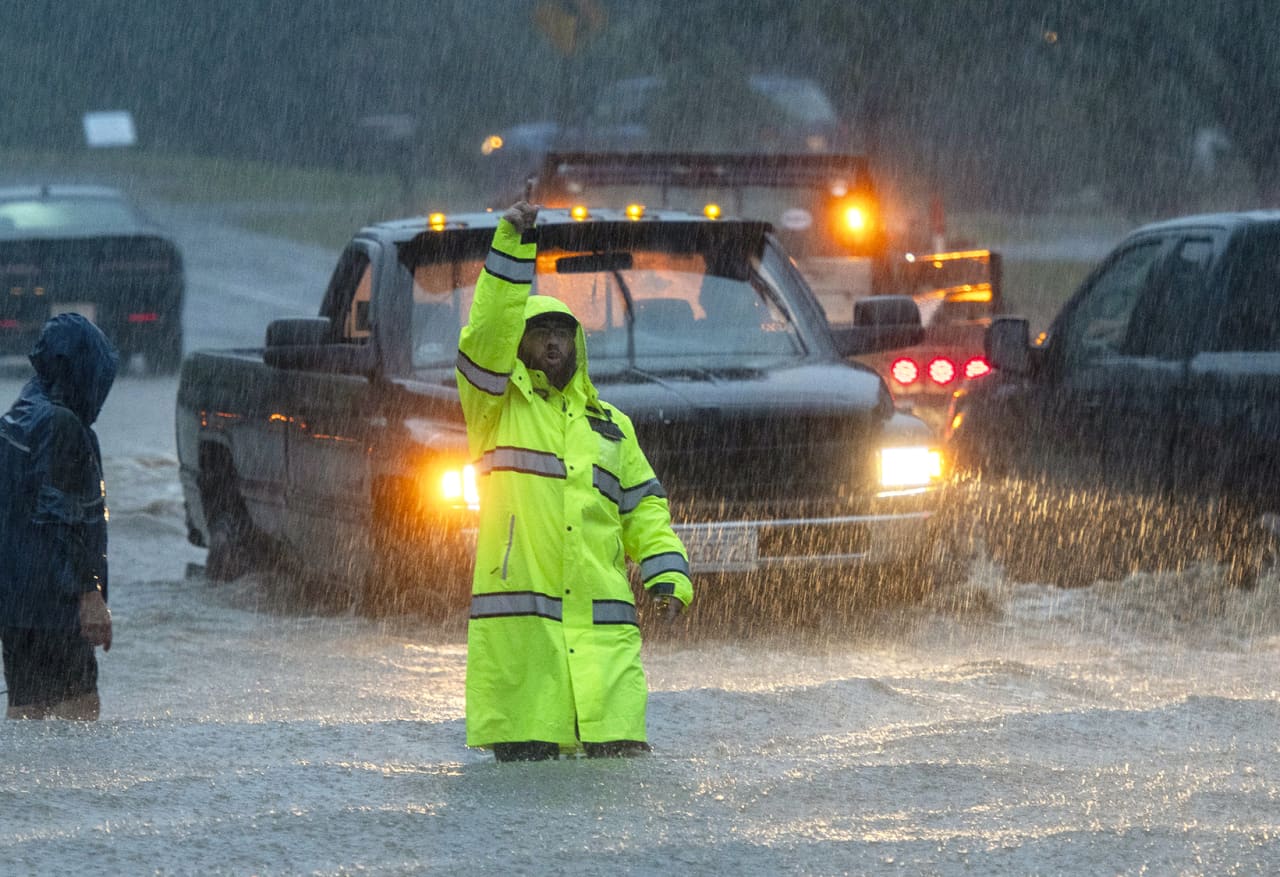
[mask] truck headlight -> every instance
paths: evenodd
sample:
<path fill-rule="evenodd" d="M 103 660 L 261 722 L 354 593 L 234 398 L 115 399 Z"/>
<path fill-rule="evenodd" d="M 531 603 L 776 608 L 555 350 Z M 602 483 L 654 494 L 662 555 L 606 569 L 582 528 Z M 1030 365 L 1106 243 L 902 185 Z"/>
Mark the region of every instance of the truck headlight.
<path fill-rule="evenodd" d="M 925 487 L 940 480 L 943 474 L 943 456 L 939 449 L 922 446 L 883 447 L 880 451 L 880 484 L 883 489 L 893 490 Z"/>
<path fill-rule="evenodd" d="M 439 482 L 439 497 L 445 505 L 455 508 L 465 507 L 474 510 L 479 508 L 479 498 L 476 477 L 475 467 L 469 463 L 460 467 L 445 469 L 441 475 Z"/>

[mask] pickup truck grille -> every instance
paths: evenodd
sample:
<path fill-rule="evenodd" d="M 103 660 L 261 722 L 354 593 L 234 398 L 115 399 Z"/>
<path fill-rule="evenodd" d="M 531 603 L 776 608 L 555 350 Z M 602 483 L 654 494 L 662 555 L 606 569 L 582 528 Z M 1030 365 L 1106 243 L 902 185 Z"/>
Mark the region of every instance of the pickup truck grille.
<path fill-rule="evenodd" d="M 854 413 L 835 417 L 736 417 L 711 414 L 693 420 L 668 423 L 636 422 L 640 444 L 667 491 L 678 517 L 706 520 L 729 520 L 746 516 L 778 518 L 809 517 L 852 511 L 874 489 L 874 452 L 866 419 Z"/>

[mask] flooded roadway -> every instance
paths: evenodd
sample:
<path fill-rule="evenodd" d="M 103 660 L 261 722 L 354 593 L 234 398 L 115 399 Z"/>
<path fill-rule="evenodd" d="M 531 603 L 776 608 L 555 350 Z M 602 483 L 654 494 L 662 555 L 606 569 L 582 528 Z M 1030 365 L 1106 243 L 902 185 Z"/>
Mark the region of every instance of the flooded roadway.
<path fill-rule="evenodd" d="M 1211 569 L 1067 591 L 1005 582 L 998 569 L 983 566 L 938 604 L 847 626 L 728 642 L 651 633 L 645 648 L 653 755 L 644 759 L 503 765 L 463 745 L 463 637 L 460 628 L 275 609 L 258 579 L 218 587 L 185 573 L 204 553 L 186 544 L 173 441 L 174 379 L 130 377 L 119 380 L 99 423 L 110 493 L 115 647 L 101 658 L 103 717 L 97 724 L 0 722 L 0 873 L 415 874 L 1268 874 L 1280 872 L 1280 584 L 1268 578 L 1253 593 L 1222 592 Z M 213 270 L 230 258 L 206 253 L 188 257 L 211 268 L 193 281 L 189 338 L 220 343 L 236 327 L 207 296 L 234 295 L 250 301 L 242 331 L 259 333 L 269 313 L 312 311 L 316 266 L 293 297 L 259 302 L 249 282 L 229 291 Z M 0 396 L 6 406 L 22 382 L 21 369 L 0 373 Z"/>
<path fill-rule="evenodd" d="M 723 642 L 655 634 L 646 646 L 653 756 L 639 760 L 502 765 L 462 744 L 464 641 L 458 628 L 273 610 L 258 580 L 215 586 L 185 573 L 204 553 L 185 544 L 170 421 L 173 380 L 126 378 L 119 382 L 100 423 L 112 503 L 112 561 L 116 646 L 101 659 L 103 719 L 96 724 L 0 722 L 0 860 L 6 873 L 399 874 L 679 873 L 698 874 L 1266 874 L 1280 869 L 1280 584 L 1269 578 L 1254 592 L 1221 594 L 1210 569 L 1071 591 L 1005 583 L 996 569 L 979 567 L 946 611 L 924 607 L 851 630 Z M 20 380 L 0 380 L 0 394 L 11 399 Z"/>

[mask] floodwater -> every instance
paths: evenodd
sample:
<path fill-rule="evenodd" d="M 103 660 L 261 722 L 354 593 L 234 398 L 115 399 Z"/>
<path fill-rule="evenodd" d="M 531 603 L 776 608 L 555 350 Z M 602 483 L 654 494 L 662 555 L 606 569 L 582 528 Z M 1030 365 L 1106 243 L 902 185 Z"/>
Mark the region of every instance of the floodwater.
<path fill-rule="evenodd" d="M 186 544 L 173 438 L 174 379 L 125 376 L 118 380 L 99 422 L 110 501 L 114 648 L 100 658 L 103 718 L 95 724 L 0 722 L 0 874 L 599 874 L 1208 875 L 1280 873 L 1280 583 L 1271 577 L 1250 593 L 1222 591 L 1212 568 L 1069 591 L 1010 583 L 986 564 L 932 605 L 809 630 L 728 641 L 646 629 L 651 757 L 496 766 L 490 754 L 463 745 L 463 628 L 280 607 L 278 582 L 250 578 L 218 587 L 187 571 L 205 552 Z M 192 223 L 177 216 L 188 267 L 187 346 L 257 344 L 271 316 L 313 313 L 335 254 Z M 22 362 L 0 369 L 0 406 L 8 407 L 26 375 Z"/>
<path fill-rule="evenodd" d="M 172 435 L 173 379 L 123 377 L 99 422 L 110 494 L 115 647 L 101 658 L 103 716 L 97 724 L 0 722 L 0 870 L 7 874 L 419 874 L 1271 874 L 1280 870 L 1280 583 L 1268 578 L 1254 592 L 1222 594 L 1210 569 L 1067 592 L 1004 582 L 998 570 L 979 566 L 957 595 L 855 628 L 727 642 L 653 632 L 646 645 L 653 755 L 635 760 L 496 765 L 489 754 L 463 746 L 464 639 L 459 628 L 280 610 L 262 597 L 271 583 L 253 579 L 216 587 L 186 569 L 204 556 L 185 542 Z M 22 382 L 14 371 L 0 379 L 5 405 Z"/>

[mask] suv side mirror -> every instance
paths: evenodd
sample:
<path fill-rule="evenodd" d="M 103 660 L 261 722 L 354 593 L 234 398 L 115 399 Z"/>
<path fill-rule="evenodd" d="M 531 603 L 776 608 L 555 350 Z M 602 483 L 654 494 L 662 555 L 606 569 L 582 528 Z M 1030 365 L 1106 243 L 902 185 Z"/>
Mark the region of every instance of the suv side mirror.
<path fill-rule="evenodd" d="M 1030 369 L 1029 342 L 1029 322 L 1026 318 L 998 316 L 994 318 L 986 333 L 984 341 L 985 354 L 990 364 L 995 368 L 1011 374 L 1026 374 Z"/>
<path fill-rule="evenodd" d="M 855 302 L 853 327 L 832 329 L 837 349 L 845 357 L 860 355 L 919 344 L 923 340 L 924 332 L 918 307 L 910 296 L 894 295 L 874 295 Z"/>

